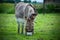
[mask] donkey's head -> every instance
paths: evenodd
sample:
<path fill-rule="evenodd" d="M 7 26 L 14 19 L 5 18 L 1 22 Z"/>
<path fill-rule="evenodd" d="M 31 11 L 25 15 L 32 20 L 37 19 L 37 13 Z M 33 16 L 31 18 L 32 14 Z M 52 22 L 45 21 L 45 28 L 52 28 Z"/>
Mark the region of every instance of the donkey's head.
<path fill-rule="evenodd" d="M 28 7 L 29 11 L 28 12 L 28 16 L 27 20 L 26 29 L 27 35 L 32 35 L 33 33 L 34 28 L 33 30 L 34 24 L 34 22 L 33 24 L 35 17 L 36 19 L 37 14 L 36 9 L 32 6 L 34 5 L 29 4 Z"/>
<path fill-rule="evenodd" d="M 34 20 L 37 15 L 37 12 L 35 7 L 31 4 L 28 5 L 30 6 L 34 9 L 30 10 L 31 15 L 29 17 L 30 20 Z"/>

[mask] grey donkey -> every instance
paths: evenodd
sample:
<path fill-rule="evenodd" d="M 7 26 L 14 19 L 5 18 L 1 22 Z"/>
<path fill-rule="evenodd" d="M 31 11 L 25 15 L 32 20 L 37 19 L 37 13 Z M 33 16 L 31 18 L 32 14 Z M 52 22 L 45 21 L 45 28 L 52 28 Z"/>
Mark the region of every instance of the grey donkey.
<path fill-rule="evenodd" d="M 28 30 L 33 29 L 32 28 L 32 25 L 31 25 L 33 22 L 37 14 L 35 9 L 33 5 L 28 3 L 19 2 L 19 4 L 18 2 L 15 8 L 15 13 L 18 25 L 18 33 L 20 33 L 20 23 L 22 23 L 22 30 L 21 32 L 23 35 L 24 31 L 24 26 L 26 29 L 26 33 L 28 28 Z M 29 26 L 29 24 L 30 24 L 30 25 Z M 30 28 L 31 29 L 29 29 L 29 28 Z"/>

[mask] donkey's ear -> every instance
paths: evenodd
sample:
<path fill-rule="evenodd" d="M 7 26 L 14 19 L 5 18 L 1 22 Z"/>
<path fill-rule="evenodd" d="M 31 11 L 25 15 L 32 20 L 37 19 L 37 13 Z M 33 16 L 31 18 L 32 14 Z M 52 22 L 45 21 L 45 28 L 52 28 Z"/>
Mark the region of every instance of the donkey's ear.
<path fill-rule="evenodd" d="M 28 5 L 31 6 L 34 10 L 36 15 L 38 13 L 34 5 L 30 4 Z"/>
<path fill-rule="evenodd" d="M 38 13 L 34 5 L 30 4 L 30 5 L 34 10 L 36 14 Z"/>
<path fill-rule="evenodd" d="M 34 5 L 30 4 L 29 5 L 34 9 L 35 11 L 35 9 Z"/>

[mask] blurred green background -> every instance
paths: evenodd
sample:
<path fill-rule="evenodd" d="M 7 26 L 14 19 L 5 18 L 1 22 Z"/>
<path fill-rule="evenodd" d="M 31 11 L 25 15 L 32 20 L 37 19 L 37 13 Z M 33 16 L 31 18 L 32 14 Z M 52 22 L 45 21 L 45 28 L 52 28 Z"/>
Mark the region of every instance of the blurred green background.
<path fill-rule="evenodd" d="M 34 24 L 34 34 L 31 36 L 27 36 L 22 34 L 18 34 L 17 31 L 17 25 L 18 27 L 15 16 L 15 10 L 14 12 L 15 8 L 14 10 L 15 6 L 14 3 L 10 2 L 12 3 L 7 2 L 9 3 L 3 2 L 5 3 L 0 3 L 0 40 L 60 40 L 60 11 L 59 10 L 57 11 L 55 10 L 56 6 L 57 5 L 49 4 L 45 6 L 47 9 L 45 9 L 45 14 L 43 14 L 43 4 L 41 3 L 37 3 L 36 1 L 32 3 L 35 7 L 38 13 L 38 15 L 36 17 Z M 59 9 L 59 6 L 58 7 Z"/>

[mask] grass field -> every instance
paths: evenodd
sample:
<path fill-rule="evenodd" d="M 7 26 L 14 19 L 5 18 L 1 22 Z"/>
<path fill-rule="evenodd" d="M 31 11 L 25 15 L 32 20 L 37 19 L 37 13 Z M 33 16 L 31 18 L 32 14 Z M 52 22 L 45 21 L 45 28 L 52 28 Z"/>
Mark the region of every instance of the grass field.
<path fill-rule="evenodd" d="M 60 14 L 56 14 L 50 13 L 52 14 L 43 14 L 45 15 L 41 14 L 38 14 L 35 20 L 34 27 L 34 35 L 30 36 L 27 36 L 22 34 L 18 34 L 17 31 L 17 24 L 16 19 L 14 14 L 0 14 L 0 40 L 60 40 Z"/>

